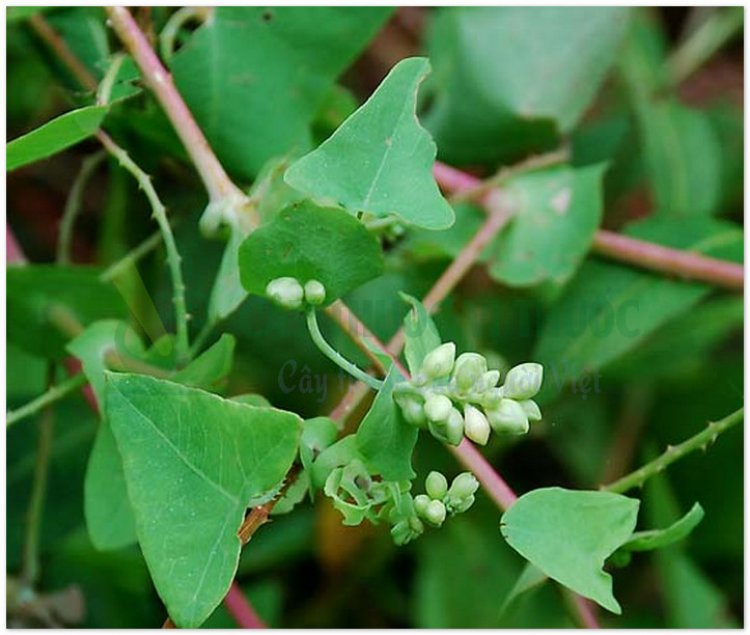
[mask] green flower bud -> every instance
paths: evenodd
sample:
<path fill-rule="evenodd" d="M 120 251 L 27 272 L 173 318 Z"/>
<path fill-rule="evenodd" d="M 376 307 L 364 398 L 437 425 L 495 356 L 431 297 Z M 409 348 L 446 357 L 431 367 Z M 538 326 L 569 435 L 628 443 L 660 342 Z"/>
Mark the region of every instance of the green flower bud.
<path fill-rule="evenodd" d="M 529 420 L 534 422 L 542 420 L 542 415 L 539 406 L 532 400 L 525 400 L 520 402 L 519 402 L 521 406 L 526 414 Z"/>
<path fill-rule="evenodd" d="M 531 398 L 537 394 L 541 386 L 543 377 L 543 368 L 541 364 L 535 363 L 525 363 L 516 366 L 511 369 L 506 376 L 503 388 L 504 388 L 505 397 L 518 400 L 526 400 Z"/>
<path fill-rule="evenodd" d="M 447 512 L 444 503 L 438 500 L 432 500 L 429 504 L 424 515 L 424 519 L 431 524 L 440 527 L 445 520 Z"/>
<path fill-rule="evenodd" d="M 401 393 L 395 395 L 394 399 L 401 409 L 402 414 L 407 422 L 420 428 L 426 428 L 427 420 L 424 410 L 423 401 L 416 395 Z"/>
<path fill-rule="evenodd" d="M 464 409 L 465 420 L 464 431 L 465 436 L 471 440 L 481 445 L 485 445 L 488 441 L 491 429 L 488 421 L 484 414 L 478 409 L 471 405 L 466 405 Z"/>
<path fill-rule="evenodd" d="M 306 281 L 304 288 L 304 296 L 307 303 L 316 306 L 321 304 L 325 301 L 326 293 L 324 285 L 319 281 L 314 279 Z"/>
<path fill-rule="evenodd" d="M 428 495 L 431 499 L 440 500 L 444 497 L 448 490 L 448 485 L 446 477 L 438 471 L 431 471 L 428 475 L 425 481 L 425 489 Z"/>
<path fill-rule="evenodd" d="M 470 353 L 462 353 L 456 360 L 454 372 L 454 379 L 458 388 L 463 391 L 469 391 L 483 374 L 487 371 L 487 363 L 485 358 L 481 354 L 469 352 Z"/>
<path fill-rule="evenodd" d="M 423 533 L 424 530 L 424 526 L 421 520 L 416 516 L 412 516 L 409 520 L 409 525 L 412 530 L 416 535 Z"/>
<path fill-rule="evenodd" d="M 451 498 L 458 499 L 462 499 L 473 495 L 478 489 L 480 485 L 479 482 L 473 474 L 469 472 L 463 472 L 454 478 L 449 490 L 448 494 Z"/>
<path fill-rule="evenodd" d="M 424 516 L 429 505 L 432 499 L 427 495 L 421 494 L 414 497 L 414 508 L 416 513 L 420 516 Z"/>
<path fill-rule="evenodd" d="M 473 505 L 475 501 L 474 495 L 471 495 L 464 498 L 455 500 L 449 497 L 447 503 L 446 501 L 446 506 L 451 513 L 456 514 L 463 513 L 469 509 Z"/>
<path fill-rule="evenodd" d="M 517 402 L 511 399 L 502 399 L 497 408 L 490 410 L 486 412 L 490 425 L 495 432 L 501 434 L 524 434 L 528 432 L 529 426 L 528 418 L 522 406 Z"/>
<path fill-rule="evenodd" d="M 455 343 L 449 342 L 439 346 L 425 356 L 419 373 L 430 380 L 437 379 L 449 375 L 453 367 L 455 358 Z"/>
<path fill-rule="evenodd" d="M 500 377 L 500 370 L 489 370 L 482 375 L 473 386 L 473 390 L 478 393 L 483 393 L 492 389 L 497 385 Z"/>
<path fill-rule="evenodd" d="M 453 406 L 451 401 L 447 396 L 433 393 L 430 393 L 425 400 L 424 411 L 429 420 L 435 422 L 443 422 L 448 420 Z"/>
<path fill-rule="evenodd" d="M 480 400 L 485 410 L 497 408 L 504 396 L 504 392 L 502 387 L 494 387 L 482 393 Z"/>
<path fill-rule="evenodd" d="M 446 432 L 447 442 L 451 445 L 456 446 L 460 443 L 464 436 L 464 430 L 465 426 L 464 419 L 460 412 L 456 407 L 452 407 L 446 427 Z"/>
<path fill-rule="evenodd" d="M 288 277 L 280 277 L 269 282 L 266 288 L 266 295 L 279 305 L 288 309 L 297 309 L 301 307 L 304 293 L 303 287 L 296 278 Z"/>

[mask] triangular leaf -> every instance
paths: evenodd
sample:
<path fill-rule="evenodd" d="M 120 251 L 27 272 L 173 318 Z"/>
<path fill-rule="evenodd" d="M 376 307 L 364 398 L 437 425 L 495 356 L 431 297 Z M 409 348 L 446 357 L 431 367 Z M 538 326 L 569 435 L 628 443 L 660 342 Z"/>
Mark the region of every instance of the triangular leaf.
<path fill-rule="evenodd" d="M 424 58 L 407 58 L 396 65 L 368 101 L 346 120 L 338 130 L 316 150 L 294 163 L 286 173 L 286 180 L 293 187 L 321 201 L 338 203 L 353 213 L 367 212 L 380 216 L 394 214 L 411 224 L 431 229 L 444 229 L 454 222 L 454 211 L 440 193 L 432 175 L 432 168 L 436 154 L 436 147 L 429 134 L 421 127 L 416 116 L 417 90 L 429 71 L 429 62 Z"/>
<path fill-rule="evenodd" d="M 167 381 L 139 375 L 107 373 L 107 412 L 122 458 L 128 492 L 135 515 L 138 538 L 155 585 L 174 622 L 180 627 L 197 627 L 207 618 L 226 594 L 236 571 L 241 544 L 237 534 L 250 500 L 272 491 L 288 471 L 296 455 L 302 421 L 294 414 L 270 408 L 257 408 Z"/>
<path fill-rule="evenodd" d="M 411 458 L 418 434 L 418 429 L 404 420 L 400 409 L 392 399 L 393 385 L 404 379 L 397 368 L 392 366 L 370 409 L 358 428 L 356 435 L 358 447 L 365 464 L 373 473 L 382 475 L 383 479 L 391 481 L 408 480 L 414 478 L 415 474 L 411 466 Z"/>
<path fill-rule="evenodd" d="M 611 576 L 602 570 L 606 558 L 628 540 L 636 524 L 639 501 L 616 494 L 593 491 L 574 491 L 553 487 L 534 490 L 519 498 L 502 517 L 500 526 L 503 536 L 514 549 L 551 578 L 617 614 L 621 613 L 620 606 L 612 594 Z"/>
<path fill-rule="evenodd" d="M 383 256 L 379 244 L 359 221 L 340 209 L 319 207 L 308 200 L 288 207 L 269 223 L 252 232 L 240 247 L 239 260 L 242 284 L 250 293 L 265 296 L 267 284 L 274 279 L 288 276 L 296 278 L 303 285 L 309 280 L 318 280 L 325 286 L 325 306 L 371 279 L 381 275 L 383 268 Z"/>

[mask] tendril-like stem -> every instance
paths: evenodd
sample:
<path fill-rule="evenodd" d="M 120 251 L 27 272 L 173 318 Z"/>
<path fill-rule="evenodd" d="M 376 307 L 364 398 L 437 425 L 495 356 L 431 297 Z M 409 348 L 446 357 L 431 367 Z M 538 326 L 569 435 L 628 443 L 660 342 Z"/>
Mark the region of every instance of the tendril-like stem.
<path fill-rule="evenodd" d="M 317 320 L 316 310 L 312 307 L 307 309 L 306 314 L 306 319 L 309 332 L 313 341 L 322 353 L 346 372 L 375 390 L 379 390 L 383 387 L 383 382 L 374 378 L 346 359 L 334 349 L 324 338 L 320 330 Z"/>
<path fill-rule="evenodd" d="M 705 429 L 676 446 L 669 446 L 665 452 L 655 459 L 633 472 L 608 485 L 601 487 L 602 490 L 618 493 L 623 493 L 635 487 L 639 487 L 654 475 L 661 472 L 674 462 L 694 451 L 705 447 L 716 440 L 718 436 L 744 419 L 744 408 L 741 408 L 719 421 L 709 423 Z"/>

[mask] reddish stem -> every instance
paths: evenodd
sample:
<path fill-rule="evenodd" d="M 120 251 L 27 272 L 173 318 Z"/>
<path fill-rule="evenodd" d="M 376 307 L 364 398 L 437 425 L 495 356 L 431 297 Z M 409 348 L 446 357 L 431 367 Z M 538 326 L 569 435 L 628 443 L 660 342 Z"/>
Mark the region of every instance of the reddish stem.
<path fill-rule="evenodd" d="M 695 253 L 666 247 L 604 230 L 597 230 L 591 248 L 594 253 L 651 270 L 706 282 L 734 290 L 744 290 L 744 271 L 741 265 L 708 257 Z M 445 190 L 457 193 L 468 191 L 478 187 L 481 183 L 481 179 L 436 161 L 433 171 L 435 179 Z M 479 203 L 486 207 L 493 193 L 500 190 L 495 189 L 480 195 Z"/>
<path fill-rule="evenodd" d="M 182 141 L 202 179 L 212 201 L 217 201 L 229 196 L 245 199 L 244 195 L 229 178 L 210 147 L 205 137 L 176 88 L 171 75 L 162 64 L 148 41 L 127 9 L 121 6 L 106 7 L 112 26 L 120 39 L 132 55 L 141 72 L 146 83 L 154 93 Z"/>
<path fill-rule="evenodd" d="M 25 264 L 27 260 L 23 251 L 17 241 L 12 230 L 6 221 L 6 263 L 11 264 Z"/>
<path fill-rule="evenodd" d="M 228 593 L 224 599 L 224 603 L 227 610 L 241 628 L 250 629 L 262 629 L 267 627 L 263 620 L 258 616 L 253 607 L 247 599 L 236 581 L 233 581 Z"/>

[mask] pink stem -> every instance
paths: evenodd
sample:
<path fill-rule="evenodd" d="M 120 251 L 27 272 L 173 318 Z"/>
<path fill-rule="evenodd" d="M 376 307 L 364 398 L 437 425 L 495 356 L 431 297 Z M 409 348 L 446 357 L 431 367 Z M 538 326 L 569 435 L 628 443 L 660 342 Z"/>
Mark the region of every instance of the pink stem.
<path fill-rule="evenodd" d="M 162 64 L 148 41 L 127 9 L 121 6 L 106 7 L 113 28 L 122 42 L 132 55 L 141 72 L 146 83 L 154 93 L 182 141 L 202 179 L 212 201 L 217 201 L 229 196 L 234 196 L 244 198 L 244 194 L 232 183 L 210 147 L 205 137 L 176 88 L 171 75 Z"/>
<path fill-rule="evenodd" d="M 6 262 L 9 264 L 25 264 L 27 260 L 23 251 L 17 241 L 12 230 L 6 221 Z"/>
<path fill-rule="evenodd" d="M 262 629 L 267 627 L 263 620 L 258 616 L 253 607 L 249 602 L 235 580 L 233 582 L 224 600 L 225 607 L 240 627 L 248 629 Z"/>
<path fill-rule="evenodd" d="M 695 253 L 667 247 L 604 230 L 597 230 L 591 248 L 594 253 L 651 270 L 706 282 L 736 291 L 744 289 L 744 268 L 740 265 L 708 257 Z M 481 183 L 480 179 L 452 167 L 436 162 L 433 169 L 434 178 L 445 190 L 458 193 L 476 188 Z M 480 203 L 486 207 L 491 200 L 492 190 L 480 195 Z"/>

